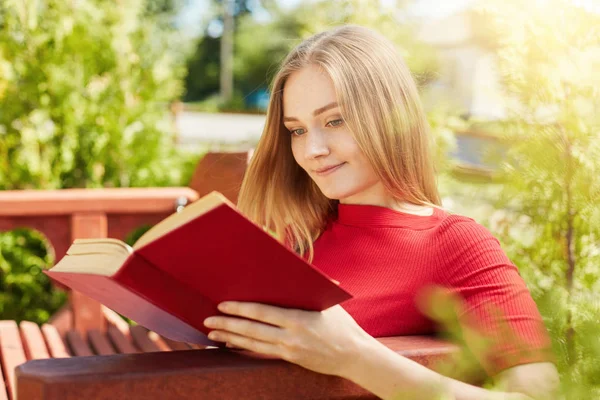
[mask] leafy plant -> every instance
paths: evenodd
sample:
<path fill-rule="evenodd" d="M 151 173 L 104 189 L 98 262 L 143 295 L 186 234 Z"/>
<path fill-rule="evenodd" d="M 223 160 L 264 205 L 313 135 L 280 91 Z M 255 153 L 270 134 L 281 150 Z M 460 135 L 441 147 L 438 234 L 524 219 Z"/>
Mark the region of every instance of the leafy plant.
<path fill-rule="evenodd" d="M 100 0 L 80 0 L 72 3 L 59 0 L 2 0 L 0 4 L 0 189 L 51 189 L 81 187 L 113 187 L 187 185 L 200 155 L 176 151 L 172 121 L 166 105 L 181 94 L 186 49 L 170 21 L 181 0 L 128 0 L 117 5 Z M 54 257 L 44 238 L 37 232 L 17 230 L 0 234 L 0 315 L 2 319 L 31 320 L 42 324 L 65 301 L 65 294 L 54 289 L 41 270 L 53 264 Z"/>
<path fill-rule="evenodd" d="M 498 210 L 491 224 L 514 262 L 518 265 L 544 317 L 553 339 L 563 383 L 563 392 L 568 398 L 595 399 L 600 395 L 600 342 L 598 338 L 600 305 L 596 294 L 600 288 L 600 182 L 597 178 L 600 171 L 600 119 L 596 110 L 600 109 L 600 83 L 596 72 L 600 64 L 600 15 L 566 0 L 548 0 L 544 2 L 497 1 L 489 0 L 481 10 L 497 38 L 499 71 L 506 94 L 509 118 L 503 122 L 503 136 L 508 149 L 504 159 L 495 206 Z"/>
<path fill-rule="evenodd" d="M 35 230 L 17 229 L 12 231 L 0 233 L 0 319 L 21 321 L 25 320 L 43 323 L 47 321 L 51 315 L 63 305 L 66 299 L 66 295 L 63 291 L 53 290 L 50 279 L 41 271 L 54 263 L 54 255 L 45 237 Z"/>
<path fill-rule="evenodd" d="M 127 1 L 117 7 L 112 3 L 98 0 L 84 0 L 71 3 L 58 0 L 7 0 L 0 3 L 0 169 L 0 189 L 143 186 L 172 184 L 180 179 L 180 159 L 175 150 L 172 134 L 173 126 L 165 105 L 181 94 L 184 69 L 180 41 L 174 30 L 156 19 L 142 0 Z"/>

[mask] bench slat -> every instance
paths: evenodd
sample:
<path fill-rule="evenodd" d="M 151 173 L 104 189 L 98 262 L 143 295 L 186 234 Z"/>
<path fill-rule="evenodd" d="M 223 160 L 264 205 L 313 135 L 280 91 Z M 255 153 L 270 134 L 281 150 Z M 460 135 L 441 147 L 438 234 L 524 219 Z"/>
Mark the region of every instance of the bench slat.
<path fill-rule="evenodd" d="M 102 311 L 105 318 L 109 326 L 114 326 L 118 329 L 124 334 L 126 338 L 129 338 L 129 325 L 119 314 L 103 305 L 102 306 Z"/>
<path fill-rule="evenodd" d="M 104 334 L 97 330 L 90 330 L 88 333 L 88 337 L 92 348 L 97 355 L 111 355 L 116 354 L 114 349 Z"/>
<path fill-rule="evenodd" d="M 36 323 L 29 321 L 22 321 L 19 325 L 21 333 L 21 337 L 26 354 L 27 360 L 36 359 L 45 359 L 50 357 L 43 335 L 39 327 Z"/>
<path fill-rule="evenodd" d="M 67 332 L 66 336 L 67 342 L 71 349 L 73 354 L 76 356 L 90 356 L 94 355 L 89 345 L 82 339 L 80 333 L 74 330 L 72 330 Z"/>
<path fill-rule="evenodd" d="M 160 335 L 155 332 L 149 330 L 147 334 L 149 339 L 150 340 L 158 347 L 160 351 L 172 351 L 172 349 Z"/>
<path fill-rule="evenodd" d="M 45 339 L 50 354 L 52 358 L 69 358 L 70 356 L 66 346 L 59 333 L 56 327 L 52 325 L 48 324 L 43 324 L 41 329 Z"/>
<path fill-rule="evenodd" d="M 186 343 L 174 341 L 163 336 L 160 336 L 163 341 L 174 351 L 192 350 L 192 347 Z"/>
<path fill-rule="evenodd" d="M 141 326 L 137 325 L 135 326 L 131 326 L 130 329 L 132 339 L 136 346 L 144 352 L 157 352 L 162 350 L 150 339 L 148 334 L 148 330 Z"/>
<path fill-rule="evenodd" d="M 26 356 L 20 336 L 19 329 L 15 321 L 0 321 L 0 353 L 2 366 L 8 385 L 8 397 L 11 399 L 15 399 L 16 391 L 15 368 L 27 361 Z"/>
<path fill-rule="evenodd" d="M 108 337 L 118 352 L 124 354 L 132 354 L 139 353 L 139 350 L 134 347 L 133 345 L 117 327 L 113 326 L 109 326 L 107 331 Z"/>
<path fill-rule="evenodd" d="M 4 378 L 3 378 L 1 379 L 0 380 L 0 400 L 9 400 L 7 388 L 4 381 Z M 0 370 L 0 374 L 4 373 L 3 372 L 1 367 Z"/>
<path fill-rule="evenodd" d="M 3 379 L 0 379 L 0 400 L 7 400 L 9 399 L 8 394 L 8 389 L 5 383 L 5 377 L 4 379 L 5 374 L 3 368 L 3 367 L 0 362 L 0 375 Z"/>
<path fill-rule="evenodd" d="M 207 348 L 207 346 L 191 343 L 186 343 L 193 349 L 198 350 L 202 350 Z"/>

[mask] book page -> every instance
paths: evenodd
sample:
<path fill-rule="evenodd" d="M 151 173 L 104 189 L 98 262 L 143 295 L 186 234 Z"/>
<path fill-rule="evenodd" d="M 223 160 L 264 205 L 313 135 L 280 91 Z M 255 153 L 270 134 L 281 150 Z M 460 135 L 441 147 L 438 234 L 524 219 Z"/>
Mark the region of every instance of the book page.
<path fill-rule="evenodd" d="M 76 255 L 96 253 L 105 253 L 109 254 L 116 253 L 127 256 L 133 252 L 133 248 L 121 240 L 109 238 L 95 238 L 93 239 L 76 239 L 67 251 L 67 254 L 72 255 Z"/>
<path fill-rule="evenodd" d="M 133 249 L 128 245 L 120 240 L 108 238 L 98 238 L 96 239 L 76 239 L 67 251 L 67 254 L 50 270 L 57 272 L 69 272 L 110 276 L 120 269 L 127 259 L 133 253 Z"/>
<path fill-rule="evenodd" d="M 62 272 L 88 274 L 106 276 L 110 276 L 117 272 L 125 262 L 126 258 L 111 254 L 100 254 L 74 255 L 67 255 L 60 260 L 55 266 L 49 270 L 53 272 Z"/>
<path fill-rule="evenodd" d="M 153 227 L 138 239 L 132 248 L 136 250 L 157 239 L 167 233 L 174 230 L 192 220 L 223 204 L 227 204 L 235 209 L 235 206 L 226 198 L 218 192 L 214 191 L 185 207 L 179 212 L 174 213 Z"/>

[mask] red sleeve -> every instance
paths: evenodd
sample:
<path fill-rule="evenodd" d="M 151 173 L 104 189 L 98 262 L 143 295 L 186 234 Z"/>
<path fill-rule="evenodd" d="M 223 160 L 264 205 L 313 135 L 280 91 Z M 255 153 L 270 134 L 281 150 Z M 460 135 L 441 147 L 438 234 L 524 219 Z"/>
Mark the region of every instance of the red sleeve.
<path fill-rule="evenodd" d="M 503 251 L 498 240 L 484 227 L 467 217 L 450 216 L 443 224 L 439 246 L 441 259 L 439 260 L 440 270 L 439 283 L 459 299 L 462 304 L 458 312 L 458 318 L 465 341 L 484 369 L 491 376 L 507 368 L 522 364 L 547 361 L 554 362 L 549 336 L 537 307 L 516 267 Z M 482 342 L 475 340 L 482 337 L 486 342 L 485 351 L 478 345 Z"/>

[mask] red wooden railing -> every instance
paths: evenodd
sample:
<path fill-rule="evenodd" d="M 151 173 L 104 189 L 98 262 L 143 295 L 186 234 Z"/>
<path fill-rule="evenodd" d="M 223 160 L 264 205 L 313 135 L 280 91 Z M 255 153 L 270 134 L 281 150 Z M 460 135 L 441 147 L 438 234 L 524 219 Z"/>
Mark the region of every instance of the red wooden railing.
<path fill-rule="evenodd" d="M 375 399 L 376 397 L 349 381 L 340 378 L 318 374 L 283 361 L 254 356 L 244 352 L 211 349 L 204 350 L 168 352 L 109 356 L 81 357 L 74 359 L 36 360 L 27 362 L 17 368 L 17 376 L 19 400 L 37 399 L 41 400 L 118 399 L 138 400 L 155 399 L 167 400 L 176 399 L 244 400 L 276 400 Z M 433 369 L 457 350 L 454 345 L 427 337 L 399 337 L 379 339 L 386 345 L 400 354 Z"/>

